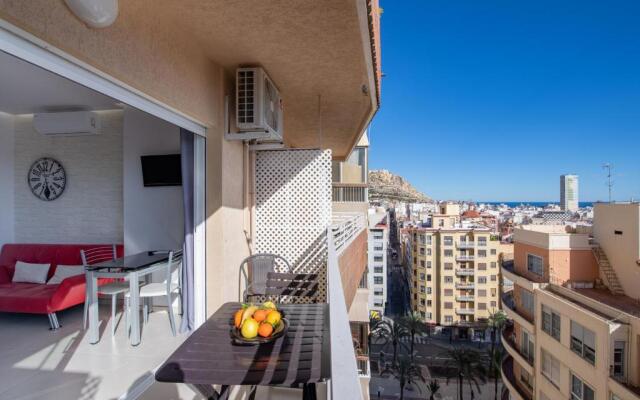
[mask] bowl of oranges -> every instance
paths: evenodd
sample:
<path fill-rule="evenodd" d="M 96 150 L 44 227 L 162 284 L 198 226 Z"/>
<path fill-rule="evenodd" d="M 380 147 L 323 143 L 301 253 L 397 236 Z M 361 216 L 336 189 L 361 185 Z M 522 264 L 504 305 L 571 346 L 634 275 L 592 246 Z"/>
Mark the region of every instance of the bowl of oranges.
<path fill-rule="evenodd" d="M 252 304 L 243 304 L 241 308 L 234 313 L 231 331 L 231 336 L 235 344 L 253 345 L 271 342 L 284 335 L 288 329 L 289 324 L 282 311 L 277 309 L 277 306 L 272 302 L 268 301 L 258 305 Z"/>

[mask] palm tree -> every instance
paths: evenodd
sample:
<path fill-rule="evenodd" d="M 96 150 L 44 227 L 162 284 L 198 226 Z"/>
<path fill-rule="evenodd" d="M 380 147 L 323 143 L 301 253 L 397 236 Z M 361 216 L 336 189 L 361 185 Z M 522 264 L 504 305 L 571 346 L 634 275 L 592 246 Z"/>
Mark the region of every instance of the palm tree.
<path fill-rule="evenodd" d="M 420 369 L 413 364 L 410 359 L 405 356 L 399 357 L 398 364 L 395 364 L 381 372 L 381 377 L 389 374 L 399 381 L 400 387 L 400 400 L 404 400 L 404 388 L 408 382 L 418 379 L 425 383 L 425 380 Z"/>
<path fill-rule="evenodd" d="M 480 384 L 486 382 L 486 370 L 481 358 L 480 353 L 476 350 L 464 348 L 451 348 L 447 353 L 451 361 L 451 366 L 457 380 L 458 390 L 458 399 L 463 400 L 463 386 L 466 380 L 473 391 L 473 385 L 481 393 Z M 447 376 L 447 384 L 449 380 L 452 376 Z"/>
<path fill-rule="evenodd" d="M 497 346 L 494 350 L 492 354 L 489 349 L 488 357 L 489 355 L 489 361 L 488 376 L 494 380 L 494 400 L 498 400 L 498 383 L 500 376 L 501 365 L 506 353 L 502 346 Z"/>
<path fill-rule="evenodd" d="M 502 310 L 498 310 L 489 314 L 488 324 L 491 329 L 491 347 L 490 354 L 494 354 L 496 341 L 499 333 L 500 333 L 508 320 L 506 314 Z"/>
<path fill-rule="evenodd" d="M 436 379 L 432 379 L 427 385 L 427 388 L 430 394 L 429 400 L 435 400 L 435 396 L 438 391 L 439 391 L 440 387 L 439 383 Z"/>
<path fill-rule="evenodd" d="M 415 338 L 416 334 L 421 334 L 426 332 L 426 326 L 421 316 L 418 312 L 414 312 L 409 314 L 401 319 L 401 323 L 405 328 L 409 332 L 411 340 L 410 345 L 410 353 L 411 361 L 414 362 L 414 350 Z"/>
<path fill-rule="evenodd" d="M 395 322 L 391 319 L 383 319 L 377 325 L 376 336 L 382 338 L 384 342 L 382 346 L 386 347 L 391 345 L 393 350 L 393 365 L 397 365 L 398 351 L 398 346 L 407 347 L 401 340 L 402 338 L 408 336 L 409 333 L 403 325 Z"/>

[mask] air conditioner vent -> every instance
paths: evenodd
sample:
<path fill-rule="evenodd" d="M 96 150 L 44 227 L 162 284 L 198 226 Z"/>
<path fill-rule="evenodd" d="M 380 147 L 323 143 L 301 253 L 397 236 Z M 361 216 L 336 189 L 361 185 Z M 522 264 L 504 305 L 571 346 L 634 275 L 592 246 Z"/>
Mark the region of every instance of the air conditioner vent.
<path fill-rule="evenodd" d="M 238 68 L 236 75 L 236 120 L 239 133 L 229 134 L 240 140 L 255 140 L 263 142 L 283 142 L 283 125 L 282 120 L 283 116 L 281 96 L 276 86 L 263 69 L 258 67 Z"/>

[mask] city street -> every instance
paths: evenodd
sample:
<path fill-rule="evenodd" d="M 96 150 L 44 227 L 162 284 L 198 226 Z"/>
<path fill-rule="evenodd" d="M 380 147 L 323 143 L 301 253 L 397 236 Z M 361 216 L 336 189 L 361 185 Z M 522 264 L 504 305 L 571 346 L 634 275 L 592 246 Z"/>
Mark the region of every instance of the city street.
<path fill-rule="evenodd" d="M 389 253 L 387 259 L 387 281 L 388 295 L 387 306 L 385 310 L 385 315 L 392 317 L 406 315 L 410 310 L 410 292 L 407 286 L 407 280 L 405 274 L 409 271 L 404 271 L 403 267 L 400 263 L 400 256 L 401 252 L 400 245 L 397 235 L 395 211 L 392 208 L 389 212 Z M 393 257 L 394 251 L 397 257 Z"/>

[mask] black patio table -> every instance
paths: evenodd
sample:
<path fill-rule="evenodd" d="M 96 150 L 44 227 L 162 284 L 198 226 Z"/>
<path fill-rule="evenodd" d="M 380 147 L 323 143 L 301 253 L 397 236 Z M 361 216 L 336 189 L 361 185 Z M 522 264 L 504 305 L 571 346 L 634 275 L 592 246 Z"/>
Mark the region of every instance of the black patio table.
<path fill-rule="evenodd" d="M 188 384 L 209 399 L 228 398 L 229 385 L 303 387 L 303 399 L 316 399 L 315 383 L 322 382 L 330 377 L 330 362 L 328 316 L 328 303 L 308 304 L 282 304 L 278 306 L 289 322 L 288 333 L 270 343 L 257 345 L 238 345 L 233 343 L 230 332 L 234 313 L 241 307 L 241 303 L 231 302 L 224 304 L 175 351 L 155 373 L 156 381 Z M 221 385 L 220 392 L 214 390 L 212 385 Z"/>

